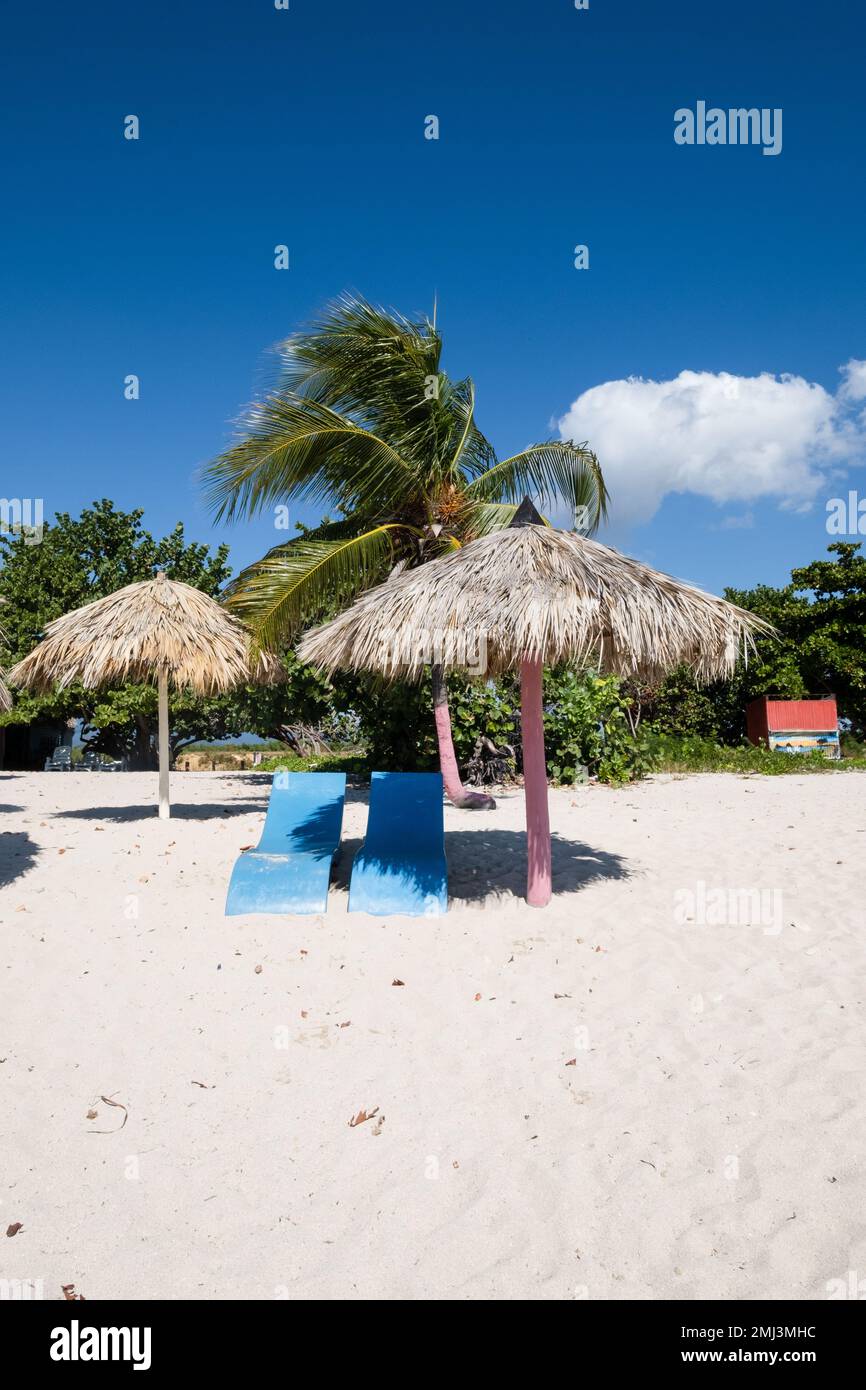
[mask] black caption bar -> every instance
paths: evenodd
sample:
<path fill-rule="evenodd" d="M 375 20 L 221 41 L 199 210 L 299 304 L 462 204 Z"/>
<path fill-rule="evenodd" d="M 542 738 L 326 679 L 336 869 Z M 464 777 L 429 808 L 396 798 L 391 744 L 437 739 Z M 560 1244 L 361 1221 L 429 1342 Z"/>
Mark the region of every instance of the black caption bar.
<path fill-rule="evenodd" d="M 9 1386 L 14 1375 L 99 1376 L 103 1368 L 139 1378 L 183 1371 L 249 1374 L 256 1364 L 278 1360 L 287 1367 L 295 1355 L 305 1362 L 314 1350 L 307 1337 L 311 1330 L 304 1303 L 295 1308 L 285 1302 L 0 1302 L 4 1373 Z M 600 1357 L 609 1370 L 699 1376 L 707 1369 L 768 1374 L 790 1367 L 831 1376 L 854 1364 L 863 1340 L 864 1310 L 860 1301 L 821 1302 L 663 1303 L 578 1301 L 575 1306 L 558 1304 L 550 1327 L 582 1338 L 571 1347 L 576 1356 Z M 375 1350 L 376 1330 L 368 1308 L 343 1303 L 338 1316 L 349 1324 L 340 1334 L 348 1371 L 356 1370 L 359 1345 Z M 510 1344 L 519 1357 L 522 1349 L 513 1343 L 514 1324 L 507 1339 L 488 1345 L 482 1331 L 479 1352 L 487 1343 L 495 1361 L 495 1347 Z M 326 1352 L 330 1375 L 336 1370 L 332 1344 Z M 522 1353 L 529 1353 L 530 1334 Z M 431 1344 L 425 1344 L 425 1364 Z"/>

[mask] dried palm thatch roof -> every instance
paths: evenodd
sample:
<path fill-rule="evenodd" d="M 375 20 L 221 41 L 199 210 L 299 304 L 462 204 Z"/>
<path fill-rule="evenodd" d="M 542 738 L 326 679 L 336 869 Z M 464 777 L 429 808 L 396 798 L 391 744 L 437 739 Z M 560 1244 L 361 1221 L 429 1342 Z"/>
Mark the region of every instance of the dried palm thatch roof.
<path fill-rule="evenodd" d="M 518 668 L 524 656 L 552 666 L 565 661 L 611 673 L 654 681 L 679 664 L 687 664 L 702 683 L 730 675 L 740 654 L 748 654 L 756 635 L 772 633 L 772 628 L 755 615 L 657 571 L 600 543 L 543 525 L 522 525 L 473 540 L 460 550 L 393 579 L 367 593 L 338 618 L 306 635 L 298 649 L 300 658 L 322 669 L 374 670 L 388 678 L 417 679 L 431 661 L 487 677 Z"/>
<path fill-rule="evenodd" d="M 128 682 L 150 682 L 162 669 L 173 684 L 203 694 L 217 694 L 251 679 L 274 678 L 275 667 L 253 653 L 247 629 L 218 603 L 198 589 L 158 574 L 154 579 L 135 583 L 60 617 L 48 625 L 43 641 L 8 673 L 11 683 L 41 691 L 79 681 L 87 688 L 113 686 Z"/>

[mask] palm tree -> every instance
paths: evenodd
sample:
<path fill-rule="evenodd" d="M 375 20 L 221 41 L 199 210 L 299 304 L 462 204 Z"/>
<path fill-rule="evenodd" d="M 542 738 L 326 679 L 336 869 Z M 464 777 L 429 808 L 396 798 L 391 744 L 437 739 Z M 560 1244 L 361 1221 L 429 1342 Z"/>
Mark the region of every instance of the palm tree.
<path fill-rule="evenodd" d="M 207 467 L 204 476 L 209 502 L 218 518 L 233 520 L 291 502 L 319 505 L 339 516 L 278 547 L 237 576 L 226 600 L 266 648 L 284 644 L 326 607 L 343 606 L 394 571 L 412 568 L 474 538 L 509 525 L 521 497 L 532 492 L 543 505 L 564 504 L 584 518 L 582 530 L 593 533 L 606 513 L 607 493 L 598 461 L 587 445 L 549 439 L 501 461 L 475 422 L 473 381 L 452 381 L 440 368 L 442 341 L 434 323 L 424 319 L 413 321 L 348 295 L 330 305 L 310 328 L 290 337 L 280 348 L 280 374 L 276 388 L 248 409 L 237 441 Z M 469 807 L 493 803 L 462 788 L 454 752 L 442 666 L 432 664 L 434 710 L 445 789 L 454 804 Z"/>

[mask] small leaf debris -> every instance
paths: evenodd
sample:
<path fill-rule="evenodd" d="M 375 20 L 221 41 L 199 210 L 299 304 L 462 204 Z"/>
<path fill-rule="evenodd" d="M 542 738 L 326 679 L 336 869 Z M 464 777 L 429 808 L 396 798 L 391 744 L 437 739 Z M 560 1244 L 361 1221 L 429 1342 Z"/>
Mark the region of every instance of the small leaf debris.
<path fill-rule="evenodd" d="M 349 1127 L 356 1127 L 371 1119 L 378 1114 L 379 1108 L 378 1106 L 368 1112 L 362 1108 L 348 1123 Z"/>
<path fill-rule="evenodd" d="M 123 1119 L 120 1125 L 114 1130 L 92 1130 L 87 1132 L 94 1134 L 108 1134 L 117 1133 L 125 1127 L 128 1119 L 128 1111 L 126 1106 L 110 1097 L 101 1095 L 100 1100 L 109 1107 L 121 1109 L 123 1112 Z"/>

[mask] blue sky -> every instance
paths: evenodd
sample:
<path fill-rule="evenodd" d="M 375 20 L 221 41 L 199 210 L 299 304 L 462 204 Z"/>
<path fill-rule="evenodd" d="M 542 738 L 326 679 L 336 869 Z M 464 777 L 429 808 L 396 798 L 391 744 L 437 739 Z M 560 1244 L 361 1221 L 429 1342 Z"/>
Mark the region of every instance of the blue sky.
<path fill-rule="evenodd" d="M 230 541 L 235 565 L 252 560 L 281 537 L 268 519 L 217 531 L 201 505 L 196 471 L 230 439 L 231 422 L 267 375 L 270 346 L 346 288 L 409 312 L 429 310 L 437 292 L 447 371 L 475 378 L 479 421 L 503 455 L 585 421 L 613 488 L 611 540 L 656 565 L 710 588 L 784 580 L 790 567 L 817 558 L 826 546 L 825 499 L 854 487 L 864 494 L 864 382 L 839 366 L 866 358 L 862 58 L 866 24 L 855 3 L 763 0 L 760 6 L 596 0 L 582 13 L 568 0 L 440 0 L 439 4 L 292 0 L 286 13 L 271 2 L 73 6 L 52 2 L 3 10 L 2 267 L 3 495 L 43 496 L 46 516 L 108 495 L 125 508 L 140 504 L 158 534 L 182 518 L 192 538 Z M 708 104 L 783 109 L 783 152 L 770 158 L 757 147 L 680 147 L 673 142 L 674 110 Z M 123 118 L 133 112 L 142 122 L 139 141 L 123 139 Z M 273 269 L 275 244 L 290 246 L 291 269 Z M 141 377 L 140 400 L 123 399 L 127 373 Z M 573 268 L 575 244 L 589 245 L 590 270 Z M 440 140 L 424 140 L 424 116 L 439 116 Z"/>

